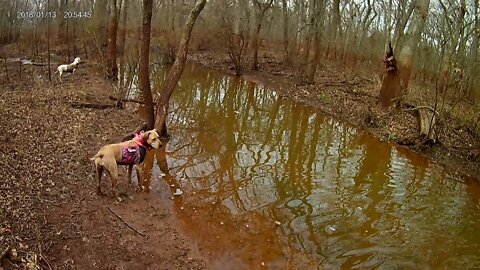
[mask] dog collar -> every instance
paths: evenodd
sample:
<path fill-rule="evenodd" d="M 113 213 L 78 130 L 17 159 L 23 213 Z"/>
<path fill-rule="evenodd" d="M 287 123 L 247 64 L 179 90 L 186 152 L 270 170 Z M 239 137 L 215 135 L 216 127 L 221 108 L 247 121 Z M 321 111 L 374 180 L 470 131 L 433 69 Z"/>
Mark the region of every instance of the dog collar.
<path fill-rule="evenodd" d="M 151 150 L 153 147 L 148 144 L 144 138 L 144 131 L 138 132 L 140 133 L 135 134 L 134 140 L 136 141 L 138 145 L 148 150 Z"/>

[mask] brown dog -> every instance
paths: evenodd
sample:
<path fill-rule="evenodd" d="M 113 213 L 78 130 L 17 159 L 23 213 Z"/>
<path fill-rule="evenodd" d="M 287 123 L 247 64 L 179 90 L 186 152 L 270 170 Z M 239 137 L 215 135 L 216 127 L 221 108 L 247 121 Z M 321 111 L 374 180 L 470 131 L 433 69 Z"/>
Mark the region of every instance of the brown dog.
<path fill-rule="evenodd" d="M 100 196 L 102 193 L 100 183 L 103 172 L 103 170 L 106 170 L 112 182 L 112 189 L 114 197 L 118 199 L 116 192 L 116 186 L 118 178 L 118 165 L 128 165 L 128 180 L 131 180 L 132 168 L 134 164 L 137 172 L 137 178 L 140 190 L 142 189 L 143 177 L 143 162 L 147 151 L 151 150 L 152 148 L 159 149 L 162 145 L 156 130 L 155 129 L 148 131 L 139 133 L 131 140 L 120 143 L 107 145 L 102 147 L 95 156 L 89 160 L 94 161 L 96 169 L 96 177 L 98 181 L 97 192 Z"/>

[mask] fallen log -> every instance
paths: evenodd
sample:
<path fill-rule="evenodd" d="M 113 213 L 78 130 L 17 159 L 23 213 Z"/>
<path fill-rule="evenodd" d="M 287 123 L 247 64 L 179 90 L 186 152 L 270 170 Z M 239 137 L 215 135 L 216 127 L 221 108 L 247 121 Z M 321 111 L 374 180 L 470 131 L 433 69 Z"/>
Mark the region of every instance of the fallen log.
<path fill-rule="evenodd" d="M 420 122 L 420 136 L 425 143 L 436 143 L 437 141 L 437 135 L 435 131 L 436 117 L 435 113 L 434 115 L 435 110 L 432 111 L 430 108 L 420 107 L 417 110 Z"/>
<path fill-rule="evenodd" d="M 122 98 L 120 100 L 123 102 L 129 102 L 141 104 L 145 104 L 143 100 L 134 99 Z M 109 99 L 112 100 L 119 101 L 119 99 L 119 98 L 113 96 L 109 96 Z"/>
<path fill-rule="evenodd" d="M 70 105 L 75 108 L 86 108 L 101 109 L 116 108 L 116 105 L 112 104 L 108 104 L 90 103 L 85 103 L 73 102 L 75 103 L 71 103 Z"/>

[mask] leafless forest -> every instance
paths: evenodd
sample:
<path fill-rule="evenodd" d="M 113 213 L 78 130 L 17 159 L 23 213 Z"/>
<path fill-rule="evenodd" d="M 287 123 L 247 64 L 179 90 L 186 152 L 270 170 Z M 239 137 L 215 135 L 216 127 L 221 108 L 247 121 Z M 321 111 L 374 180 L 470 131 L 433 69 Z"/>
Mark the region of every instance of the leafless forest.
<path fill-rule="evenodd" d="M 240 75 L 244 70 L 258 70 L 262 65 L 259 52 L 280 57 L 283 64 L 296 70 L 295 79 L 299 84 L 314 84 L 317 72 L 325 61 L 333 61 L 352 70 L 362 71 L 378 81 L 379 98 L 382 104 L 387 107 L 405 100 L 413 100 L 414 106 L 427 106 L 433 111 L 451 115 L 478 133 L 480 119 L 478 105 L 480 75 L 479 71 L 480 5 L 478 0 L 400 1 L 319 1 L 236 0 L 232 1 L 209 1 L 192 34 L 192 49 L 199 51 L 208 50 L 227 55 L 236 74 Z M 1 6 L 0 44 L 16 44 L 18 56 L 31 55 L 41 61 L 50 58 L 50 49 L 66 60 L 80 54 L 86 57 L 98 57 L 105 67 L 106 77 L 114 80 L 118 78 L 117 56 L 123 55 L 122 61 L 140 64 L 140 88 L 146 92 L 148 77 L 143 75 L 148 71 L 149 55 L 141 52 L 154 51 L 163 55 L 167 62 L 173 63 L 184 23 L 194 1 L 144 1 L 122 0 L 74 1 L 25 0 L 21 1 L 7 1 Z"/>
<path fill-rule="evenodd" d="M 409 83 L 412 79 L 423 88 L 429 88 L 432 98 L 450 98 L 449 107 L 465 101 L 470 104 L 480 96 L 480 62 L 479 49 L 480 27 L 480 4 L 478 0 L 471 0 L 353 1 L 321 1 L 253 0 L 213 1 L 208 2 L 197 23 L 191 44 L 193 50 L 214 50 L 228 55 L 238 75 L 244 70 L 257 70 L 262 64 L 259 60 L 259 51 L 266 51 L 282 57 L 284 63 L 297 69 L 298 80 L 302 83 L 313 83 L 319 64 L 326 60 L 334 60 L 352 69 L 364 70 L 380 78 L 384 72 L 383 61 L 390 41 L 399 67 L 400 76 L 398 89 L 391 90 L 393 98 L 409 96 Z M 143 2 L 134 0 L 100 0 L 94 1 L 50 0 L 23 0 L 19 1 L 5 1 L 0 8 L 0 44 L 16 43 L 19 51 L 45 59 L 48 41 L 68 60 L 79 53 L 87 57 L 102 55 L 109 77 L 116 76 L 116 54 L 128 53 L 130 61 L 138 61 L 143 13 Z M 152 1 L 151 50 L 157 50 L 174 59 L 182 26 L 194 1 L 172 1 Z M 471 124 L 478 126 L 478 111 L 474 109 L 462 118 L 468 118 Z"/>
<path fill-rule="evenodd" d="M 0 196 L 0 204 L 19 211 L 20 218 L 0 208 L 0 262 L 10 249 L 2 244 L 20 242 L 17 234 L 31 240 L 32 231 L 46 225 L 48 216 L 59 229 L 66 224 L 75 224 L 72 213 L 80 212 L 79 217 L 92 222 L 92 232 L 100 227 L 107 237 L 92 236 L 91 254 L 114 265 L 115 261 L 104 254 L 113 254 L 104 244 L 117 249 L 119 243 L 109 223 L 105 223 L 104 201 L 90 194 L 87 178 L 92 177 L 85 153 L 115 136 L 123 136 L 126 124 L 116 120 L 123 117 L 132 131 L 137 124 L 131 111 L 111 109 L 122 106 L 121 102 L 114 103 L 109 99 L 133 101 L 143 104 L 146 111 L 144 129 L 156 128 L 166 136 L 169 101 L 188 60 L 219 69 L 232 75 L 254 78 L 256 83 L 275 82 L 286 86 L 278 91 L 280 99 L 285 97 L 319 108 L 327 113 L 366 129 L 382 139 L 404 145 L 462 173 L 480 176 L 480 0 L 195 0 L 0 0 L 0 104 L 0 112 L 4 137 L 0 136 L 2 158 L 0 175 L 11 175 L 15 181 L 5 180 L 1 187 L 9 196 Z M 65 243 L 79 242 L 76 235 L 72 234 L 72 242 L 53 228 L 37 232 L 39 245 L 20 246 L 54 258 L 54 267 L 69 256 Z M 82 58 L 83 73 L 63 83 L 53 74 L 58 64 L 69 63 L 77 56 Z M 53 198 L 36 183 L 58 180 L 55 200 L 62 211 L 44 207 Z M 40 170 L 29 164 L 40 164 L 29 145 L 41 146 L 50 160 Z M 163 250 L 164 240 L 176 225 L 170 220 L 170 226 L 151 241 L 155 250 Z M 71 102 L 104 102 L 97 111 L 77 111 Z M 162 83 L 151 74 L 163 64 L 173 65 Z M 154 254 L 137 258 L 141 265 L 147 257 L 153 266 L 166 262 Z M 128 92 L 132 85 L 137 85 L 143 96 L 129 100 Z M 192 264 L 203 270 L 201 262 L 187 260 L 177 269 L 186 269 L 185 265 Z M 65 134 L 74 134 L 75 143 L 64 144 Z M 47 258 L 39 258 L 45 269 L 51 269 Z M 132 252 L 124 250 L 116 255 L 119 259 Z M 151 246 L 139 242 L 146 255 Z M 183 254 L 192 248 L 186 246 L 177 252 Z M 11 233 L 10 238 L 3 238 L 2 233 Z M 69 191 L 70 197 L 63 197 L 63 191 Z M 87 212 L 93 203 L 95 213 Z M 162 89 L 152 89 L 152 85 L 161 85 Z M 167 252 L 165 258 L 176 257 Z M 28 60 L 28 68 L 21 60 Z M 24 133 L 32 137 L 24 140 Z M 176 247 L 177 241 L 168 243 Z"/>

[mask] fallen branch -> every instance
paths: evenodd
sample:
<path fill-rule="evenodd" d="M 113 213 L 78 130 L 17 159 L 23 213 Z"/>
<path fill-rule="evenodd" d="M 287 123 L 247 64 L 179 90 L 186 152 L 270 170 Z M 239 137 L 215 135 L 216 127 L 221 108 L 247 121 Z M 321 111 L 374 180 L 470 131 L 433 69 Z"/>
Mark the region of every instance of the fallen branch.
<path fill-rule="evenodd" d="M 431 111 L 425 110 L 428 108 L 422 108 L 418 110 L 418 114 L 420 123 L 420 135 L 424 138 L 424 142 L 431 142 L 436 143 L 437 141 L 437 135 L 435 131 L 436 119 L 434 114 L 433 112 L 435 111 Z M 423 107 L 427 107 L 429 106 L 425 106 Z"/>
<path fill-rule="evenodd" d="M 129 102 L 141 104 L 145 104 L 143 100 L 134 99 L 122 98 L 121 97 L 121 101 L 124 102 Z M 112 100 L 119 101 L 119 98 L 117 98 L 113 96 L 109 96 L 109 99 Z"/>
<path fill-rule="evenodd" d="M 402 111 L 412 111 L 422 109 L 428 109 L 433 112 L 438 116 L 439 114 L 440 113 L 433 108 L 429 106 L 417 106 L 417 107 L 406 109 Z"/>
<path fill-rule="evenodd" d="M 39 253 L 40 259 L 44 261 L 47 265 L 49 270 L 50 270 L 52 269 L 50 264 L 48 260 L 46 258 L 41 251 Z"/>
<path fill-rule="evenodd" d="M 115 108 L 116 106 L 112 104 L 108 104 L 90 103 L 85 103 L 73 102 L 75 103 L 71 103 L 70 105 L 75 108 L 89 108 L 100 109 Z"/>
<path fill-rule="evenodd" d="M 142 232 L 137 230 L 130 225 L 125 221 L 109 207 L 107 207 L 109 211 L 113 214 L 124 223 L 124 224 L 135 232 L 139 234 L 140 235 L 145 237 L 146 235 L 146 234 Z"/>

